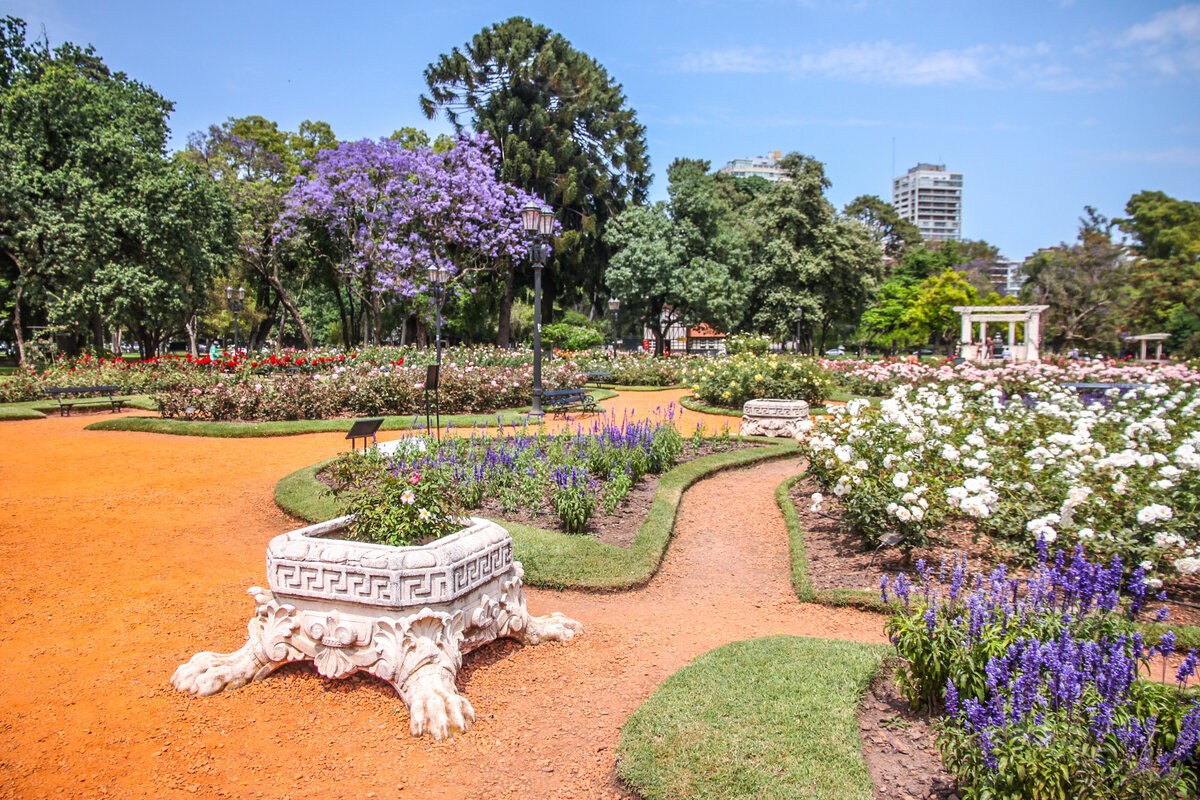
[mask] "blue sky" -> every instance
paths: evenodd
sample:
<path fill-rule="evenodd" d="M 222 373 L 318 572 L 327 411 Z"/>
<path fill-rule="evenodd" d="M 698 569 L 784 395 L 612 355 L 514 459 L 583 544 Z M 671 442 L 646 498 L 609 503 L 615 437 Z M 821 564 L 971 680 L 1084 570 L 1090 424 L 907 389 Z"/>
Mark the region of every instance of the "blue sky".
<path fill-rule="evenodd" d="M 1014 259 L 1073 237 L 1084 204 L 1118 217 L 1130 195 L 1145 188 L 1200 201 L 1200 3 L 1073 0 L 1038 2 L 918 2 L 914 0 L 762 0 L 758 2 L 421 2 L 208 2 L 203 4 L 137 0 L 0 0 L 0 12 L 25 18 L 35 36 L 44 28 L 52 42 L 92 43 L 111 66 L 149 84 L 175 104 L 173 146 L 182 147 L 188 134 L 231 116 L 261 114 L 292 130 L 304 119 L 325 119 L 342 139 L 377 138 L 405 125 L 447 131 L 446 123 L 426 121 L 418 107 L 426 65 L 492 23 L 520 14 L 556 30 L 607 68 L 645 124 L 655 178 L 652 197 L 666 197 L 665 167 L 677 156 L 706 158 L 717 168 L 731 158 L 794 150 L 824 161 L 838 207 L 862 193 L 890 198 L 890 178 L 922 160 L 964 172 L 964 235 L 989 240 Z"/>

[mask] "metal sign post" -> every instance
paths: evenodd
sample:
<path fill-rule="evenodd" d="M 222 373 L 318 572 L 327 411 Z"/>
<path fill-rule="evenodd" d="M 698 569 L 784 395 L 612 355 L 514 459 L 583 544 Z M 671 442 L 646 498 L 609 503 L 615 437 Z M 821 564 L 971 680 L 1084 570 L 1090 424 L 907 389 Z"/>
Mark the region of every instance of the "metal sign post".
<path fill-rule="evenodd" d="M 376 439 L 376 433 L 384 421 L 384 418 L 370 418 L 355 421 L 345 438 L 352 441 L 352 451 L 356 451 L 356 440 L 361 438 L 364 443 L 363 452 L 365 453 L 367 449 L 367 440 L 369 437 L 373 444 Z"/>
<path fill-rule="evenodd" d="M 440 414 L 439 365 L 434 364 L 427 367 L 427 374 L 424 386 L 425 396 L 426 420 L 427 429 L 430 425 L 430 391 L 433 390 L 434 402 L 434 408 L 437 424 L 435 428 L 437 439 L 440 443 Z"/>

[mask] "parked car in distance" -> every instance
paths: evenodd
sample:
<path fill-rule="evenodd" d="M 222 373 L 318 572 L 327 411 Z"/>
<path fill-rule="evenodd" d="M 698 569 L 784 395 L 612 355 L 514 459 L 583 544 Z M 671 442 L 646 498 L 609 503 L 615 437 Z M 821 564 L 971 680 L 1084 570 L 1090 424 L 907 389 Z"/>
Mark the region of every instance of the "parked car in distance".
<path fill-rule="evenodd" d="M 826 356 L 844 356 L 846 352 L 843 346 L 838 346 L 838 347 L 828 350 L 825 353 Z"/>

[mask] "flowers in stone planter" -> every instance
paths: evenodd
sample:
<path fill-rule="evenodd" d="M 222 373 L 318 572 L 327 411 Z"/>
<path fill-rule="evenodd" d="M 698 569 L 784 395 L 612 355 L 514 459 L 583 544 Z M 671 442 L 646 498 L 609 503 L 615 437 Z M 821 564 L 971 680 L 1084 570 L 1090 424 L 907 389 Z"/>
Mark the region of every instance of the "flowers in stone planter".
<path fill-rule="evenodd" d="M 389 460 L 371 451 L 364 454 L 351 454 L 335 462 L 333 474 L 334 494 L 347 498 L 347 512 L 355 516 L 349 528 L 349 539 L 397 546 L 420 544 L 455 532 L 467 523 L 462 511 L 437 474 L 426 474 L 410 469 L 393 470 Z"/>

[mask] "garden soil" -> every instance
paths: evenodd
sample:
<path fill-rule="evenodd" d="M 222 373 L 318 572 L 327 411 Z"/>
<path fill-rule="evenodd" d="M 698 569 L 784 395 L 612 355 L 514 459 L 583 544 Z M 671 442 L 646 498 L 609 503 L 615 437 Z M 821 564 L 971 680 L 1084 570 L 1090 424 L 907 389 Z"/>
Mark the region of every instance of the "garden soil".
<path fill-rule="evenodd" d="M 619 594 L 528 590 L 531 613 L 562 612 L 584 623 L 584 633 L 569 643 L 524 647 L 503 641 L 466 656 L 459 684 L 479 718 L 471 732 L 440 742 L 409 736 L 407 712 L 390 686 L 366 675 L 326 681 L 308 664 L 287 665 L 262 682 L 202 699 L 175 691 L 168 682 L 175 668 L 199 650 L 230 652 L 241 646 L 254 603 L 245 590 L 264 583 L 265 546 L 272 537 L 298 526 L 271 501 L 278 478 L 347 449 L 341 433 L 239 440 L 83 430 L 103 414 L 0 423 L 0 551 L 6 567 L 0 581 L 0 798 L 60 798 L 631 798 L 616 776 L 614 758 L 620 725 L 658 684 L 693 658 L 730 641 L 778 633 L 882 642 L 880 616 L 797 603 L 790 587 L 786 529 L 772 496 L 776 486 L 800 467 L 794 458 L 719 474 L 685 493 L 670 550 L 658 575 L 643 589 Z M 603 405 L 646 415 L 684 392 L 627 393 Z M 683 411 L 684 431 L 701 421 L 728 421 Z"/>

